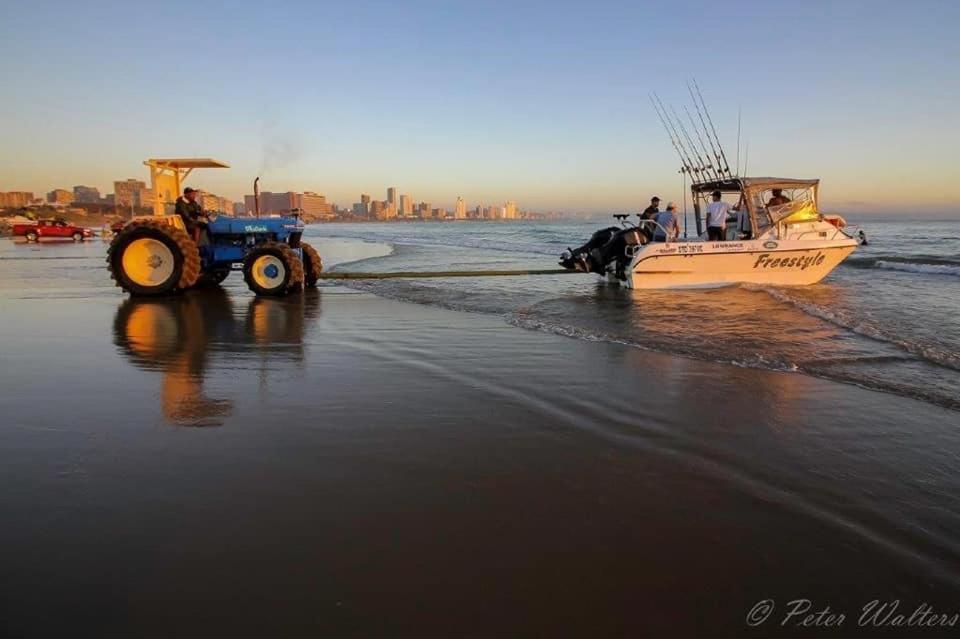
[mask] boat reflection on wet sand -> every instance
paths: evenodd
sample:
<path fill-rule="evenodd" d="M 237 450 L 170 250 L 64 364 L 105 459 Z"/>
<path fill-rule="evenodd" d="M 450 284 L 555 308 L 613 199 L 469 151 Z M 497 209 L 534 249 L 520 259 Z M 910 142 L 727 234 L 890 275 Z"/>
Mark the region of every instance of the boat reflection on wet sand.
<path fill-rule="evenodd" d="M 114 320 L 114 341 L 121 353 L 133 364 L 141 369 L 162 373 L 160 400 L 164 417 L 176 426 L 221 426 L 232 411 L 232 400 L 212 397 L 204 391 L 204 378 L 210 359 L 219 351 L 226 351 L 231 359 L 253 357 L 260 361 L 261 385 L 266 384 L 270 360 L 302 362 L 304 358 L 303 328 L 319 313 L 319 295 L 316 290 L 284 298 L 255 297 L 247 300 L 245 312 L 222 287 L 193 290 L 180 297 L 162 299 L 128 298 L 117 309 Z"/>

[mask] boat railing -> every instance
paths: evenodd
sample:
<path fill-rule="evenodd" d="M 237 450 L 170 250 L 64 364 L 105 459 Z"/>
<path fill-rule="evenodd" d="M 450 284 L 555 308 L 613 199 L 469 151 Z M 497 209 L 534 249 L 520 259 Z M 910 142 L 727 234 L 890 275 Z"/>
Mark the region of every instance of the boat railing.
<path fill-rule="evenodd" d="M 666 238 L 665 242 L 668 243 L 680 241 L 678 237 L 671 240 L 671 233 L 668 232 L 666 228 L 658 223 L 654 220 L 640 220 L 640 226 L 648 225 L 655 228 L 660 230 Z M 655 238 L 656 234 L 656 230 L 654 230 L 653 235 Z"/>

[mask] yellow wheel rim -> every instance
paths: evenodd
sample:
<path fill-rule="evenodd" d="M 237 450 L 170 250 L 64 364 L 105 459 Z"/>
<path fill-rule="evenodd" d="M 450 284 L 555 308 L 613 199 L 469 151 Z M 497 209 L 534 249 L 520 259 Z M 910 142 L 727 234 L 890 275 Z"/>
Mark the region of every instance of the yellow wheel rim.
<path fill-rule="evenodd" d="M 141 238 L 131 242 L 124 251 L 122 258 L 122 265 L 123 271 L 130 280 L 138 285 L 147 287 L 160 285 L 167 281 L 173 274 L 175 266 L 174 253 L 162 242 L 149 238 Z"/>
<path fill-rule="evenodd" d="M 283 261 L 278 257 L 271 255 L 263 255 L 255 259 L 251 270 L 253 279 L 259 287 L 269 290 L 278 288 L 283 285 L 286 275 L 287 270 Z"/>

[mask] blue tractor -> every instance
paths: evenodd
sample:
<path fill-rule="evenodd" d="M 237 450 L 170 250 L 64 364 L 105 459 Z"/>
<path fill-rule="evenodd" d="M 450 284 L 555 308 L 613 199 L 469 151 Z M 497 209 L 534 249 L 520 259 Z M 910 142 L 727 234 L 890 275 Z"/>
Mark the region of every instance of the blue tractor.
<path fill-rule="evenodd" d="M 235 269 L 242 270 L 248 287 L 257 295 L 280 296 L 308 287 L 315 287 L 322 270 L 321 258 L 313 247 L 301 241 L 304 225 L 295 211 L 290 216 L 255 218 L 220 216 L 212 219 L 202 235 L 193 238 L 189 235 L 180 217 L 176 215 L 146 216 L 133 219 L 114 236 L 108 250 L 107 261 L 109 270 L 117 285 L 134 296 L 167 296 L 202 284 L 219 284 Z"/>

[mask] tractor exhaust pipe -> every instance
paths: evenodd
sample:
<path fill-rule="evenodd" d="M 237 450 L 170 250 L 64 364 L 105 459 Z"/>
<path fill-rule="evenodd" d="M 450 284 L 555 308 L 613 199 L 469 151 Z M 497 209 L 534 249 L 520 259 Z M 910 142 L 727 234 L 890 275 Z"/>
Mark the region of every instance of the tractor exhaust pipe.
<path fill-rule="evenodd" d="M 255 178 L 253 187 L 254 189 L 254 202 L 256 218 L 260 218 L 259 193 L 259 187 L 258 185 L 260 177 L 259 176 Z"/>

